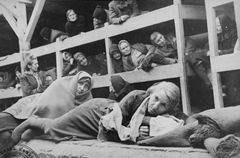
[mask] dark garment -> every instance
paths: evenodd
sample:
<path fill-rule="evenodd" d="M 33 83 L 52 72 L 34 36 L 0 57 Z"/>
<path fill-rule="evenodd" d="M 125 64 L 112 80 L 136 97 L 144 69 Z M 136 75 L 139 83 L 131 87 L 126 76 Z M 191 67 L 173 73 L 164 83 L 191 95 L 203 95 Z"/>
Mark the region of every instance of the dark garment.
<path fill-rule="evenodd" d="M 36 79 L 32 74 L 28 73 L 27 73 L 22 76 L 21 75 L 20 82 L 23 94 L 23 97 L 31 95 L 37 93 L 42 93 L 44 90 L 44 88 L 42 84 L 44 80 L 43 72 L 39 72 L 38 75 L 39 78 L 41 83 L 40 84 L 39 86 L 38 83 Z"/>
<path fill-rule="evenodd" d="M 1 112 L 0 113 L 0 132 L 12 130 L 16 129 L 14 128 L 16 127 L 24 120 L 17 119 L 15 118 L 11 115 L 7 113 Z"/>
<path fill-rule="evenodd" d="M 86 30 L 85 21 L 85 17 L 83 16 L 79 16 L 77 20 L 73 22 L 68 21 L 65 25 L 65 29 L 66 31 L 69 35 L 70 36 L 74 36 L 81 33 L 81 32 L 85 32 Z"/>
<path fill-rule="evenodd" d="M 70 62 L 64 60 L 63 63 L 62 76 L 63 77 L 69 75 L 69 72 L 73 70 L 75 67 L 75 65 L 74 64 L 70 64 Z"/>
<path fill-rule="evenodd" d="M 124 71 L 123 64 L 121 59 L 119 60 L 112 59 L 113 69 L 114 69 L 114 73 L 119 73 Z"/>
<path fill-rule="evenodd" d="M 108 97 L 109 99 L 116 100 L 117 102 L 121 101 L 123 97 L 124 97 L 130 92 L 134 90 L 134 88 L 126 81 L 120 76 L 112 76 L 111 79 L 111 83 L 114 89 L 114 91 L 115 92 L 111 91 Z"/>
<path fill-rule="evenodd" d="M 100 118 L 109 112 L 109 110 L 115 101 L 107 99 L 101 98 L 96 98 L 90 100 L 75 108 L 69 112 L 62 116 L 51 121 L 47 124 L 48 130 L 47 128 L 46 134 L 50 135 L 53 139 L 60 140 L 67 137 L 70 139 L 77 140 L 81 140 L 96 139 L 98 134 L 98 126 Z"/>
<path fill-rule="evenodd" d="M 91 75 L 93 75 L 95 73 L 99 75 L 103 75 L 106 74 L 106 71 L 103 70 L 101 64 L 101 63 L 96 60 L 95 60 L 92 58 L 88 58 L 88 64 L 87 66 L 83 66 L 79 64 L 78 65 L 78 72 L 80 71 L 84 71 L 90 74 Z"/>

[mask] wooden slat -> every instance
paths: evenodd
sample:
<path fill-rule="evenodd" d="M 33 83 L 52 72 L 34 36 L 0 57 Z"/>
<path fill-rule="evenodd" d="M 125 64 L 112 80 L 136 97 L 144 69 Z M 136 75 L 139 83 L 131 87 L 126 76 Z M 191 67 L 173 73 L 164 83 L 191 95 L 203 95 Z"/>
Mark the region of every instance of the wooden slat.
<path fill-rule="evenodd" d="M 235 18 L 237 26 L 238 39 L 239 38 L 240 39 L 240 0 L 235 0 L 234 3 Z M 240 42 L 240 40 L 238 40 L 239 44 Z"/>
<path fill-rule="evenodd" d="M 22 90 L 20 89 L 3 89 L 5 90 L 0 90 L 0 99 L 10 98 L 21 97 L 22 97 Z"/>
<path fill-rule="evenodd" d="M 5 57 L 0 57 L 0 67 L 8 65 L 13 64 L 20 62 L 20 53 L 13 53 L 15 54 L 4 56 Z"/>
<path fill-rule="evenodd" d="M 17 22 L 12 13 L 1 3 L 0 4 L 0 9 L 2 12 L 5 18 L 15 33 L 17 37 L 20 37 L 20 34 L 17 26 Z"/>
<path fill-rule="evenodd" d="M 175 25 L 175 29 L 177 41 L 178 59 L 179 65 L 179 69 L 180 69 L 179 73 L 181 74 L 180 79 L 181 92 L 182 104 L 183 112 L 189 115 L 191 114 L 191 109 L 189 97 L 188 88 L 187 78 L 186 69 L 185 58 L 184 54 L 185 44 L 184 36 L 183 19 L 183 13 L 180 2 L 175 4 L 179 8 L 177 13 L 176 13 L 174 21 Z"/>
<path fill-rule="evenodd" d="M 24 40 L 26 41 L 30 41 L 32 37 L 34 31 L 37 23 L 42 11 L 44 5 L 46 0 L 37 0 L 36 2 L 31 16 L 26 30 Z"/>
<path fill-rule="evenodd" d="M 203 6 L 186 5 L 185 5 L 181 5 L 182 9 L 181 7 L 182 13 L 182 18 L 187 19 L 196 19 L 194 20 L 198 19 L 205 20 L 206 18 L 206 14 L 205 7 Z"/>
<path fill-rule="evenodd" d="M 208 4 L 208 6 L 214 8 L 212 7 L 217 7 L 217 6 L 229 3 L 233 2 L 235 0 L 205 0 L 206 7 Z"/>
<path fill-rule="evenodd" d="M 217 35 L 216 32 L 216 22 L 215 24 L 216 14 L 214 8 L 212 8 L 209 4 L 211 0 L 206 0 L 206 4 L 207 22 L 209 39 L 209 43 L 210 59 L 211 67 L 214 67 L 215 64 L 213 59 L 218 55 Z M 213 89 L 214 99 L 215 108 L 219 108 L 223 107 L 223 101 L 221 85 L 220 75 L 216 72 L 213 70 L 212 71 L 212 85 Z"/>
<path fill-rule="evenodd" d="M 212 61 L 210 61 L 214 63 L 212 69 L 215 72 L 222 72 L 227 71 L 236 70 L 240 69 L 240 54 L 231 54 L 227 55 L 223 55 L 215 57 L 213 57 Z"/>

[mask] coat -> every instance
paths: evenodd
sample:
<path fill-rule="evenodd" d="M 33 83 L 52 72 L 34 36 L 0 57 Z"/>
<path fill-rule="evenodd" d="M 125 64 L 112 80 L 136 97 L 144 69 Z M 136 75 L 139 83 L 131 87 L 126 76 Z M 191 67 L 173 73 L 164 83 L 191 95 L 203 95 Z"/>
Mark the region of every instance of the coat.
<path fill-rule="evenodd" d="M 30 73 L 26 73 L 20 77 L 20 82 L 23 94 L 23 98 L 24 97 L 37 93 L 42 93 L 44 90 L 43 84 L 42 84 L 44 80 L 44 77 L 43 72 L 40 72 L 36 75 L 38 75 L 40 81 L 38 82 L 36 78 Z"/>

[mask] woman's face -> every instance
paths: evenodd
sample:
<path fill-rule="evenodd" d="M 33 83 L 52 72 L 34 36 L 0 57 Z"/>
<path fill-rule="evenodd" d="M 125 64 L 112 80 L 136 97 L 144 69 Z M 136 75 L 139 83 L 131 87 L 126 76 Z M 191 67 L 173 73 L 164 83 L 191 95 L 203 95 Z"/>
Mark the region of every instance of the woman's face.
<path fill-rule="evenodd" d="M 90 78 L 86 77 L 84 78 L 82 78 L 78 81 L 77 86 L 76 95 L 80 95 L 88 91 L 89 90 L 91 85 L 90 84 L 91 80 L 90 82 Z"/>
<path fill-rule="evenodd" d="M 160 94 L 163 93 L 164 93 L 164 91 L 160 91 L 160 93 L 159 92 L 157 93 L 152 93 L 150 96 L 149 102 L 148 105 L 148 113 L 153 116 L 156 116 L 167 112 L 169 109 L 170 108 L 167 103 L 167 100 L 163 98 L 160 98 L 160 96 L 165 96 L 165 94 L 163 95 Z"/>
<path fill-rule="evenodd" d="M 165 46 L 166 42 L 165 38 L 162 34 L 158 33 L 157 35 L 156 33 L 156 36 L 153 40 L 153 42 L 157 45 L 162 47 Z"/>
<path fill-rule="evenodd" d="M 79 65 L 86 66 L 88 65 L 88 61 L 86 57 L 82 55 L 80 55 L 77 57 L 77 61 L 81 64 Z"/>
<path fill-rule="evenodd" d="M 222 32 L 222 28 L 219 18 L 217 16 L 216 21 L 216 28 L 217 34 L 223 33 Z"/>
<path fill-rule="evenodd" d="M 71 11 L 68 15 L 68 20 L 71 22 L 73 22 L 77 20 L 77 14 L 73 11 Z"/>
<path fill-rule="evenodd" d="M 123 55 L 129 55 L 131 52 L 131 48 L 129 44 L 125 42 L 122 42 L 120 45 L 120 50 Z"/>
<path fill-rule="evenodd" d="M 37 72 L 38 70 L 39 64 L 38 66 L 38 61 L 39 60 L 35 59 L 33 60 L 31 65 L 29 65 L 29 69 L 34 72 Z"/>
<path fill-rule="evenodd" d="M 121 59 L 121 55 L 119 51 L 114 51 L 113 54 L 113 58 L 116 60 L 120 60 Z"/>
<path fill-rule="evenodd" d="M 69 60 L 73 57 L 72 56 L 69 52 L 65 52 L 65 57 L 66 61 L 71 61 Z"/>

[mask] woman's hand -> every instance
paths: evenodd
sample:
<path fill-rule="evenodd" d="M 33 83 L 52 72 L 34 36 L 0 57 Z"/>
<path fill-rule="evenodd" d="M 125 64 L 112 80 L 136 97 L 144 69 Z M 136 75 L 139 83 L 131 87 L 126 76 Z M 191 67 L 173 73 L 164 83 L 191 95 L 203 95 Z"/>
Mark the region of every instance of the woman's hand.
<path fill-rule="evenodd" d="M 149 131 L 150 133 L 149 126 L 140 126 L 139 131 L 139 136 L 141 137 L 145 137 L 149 136 Z"/>

